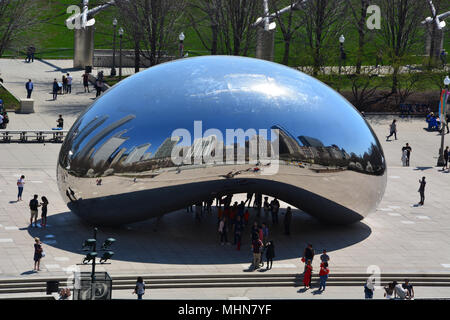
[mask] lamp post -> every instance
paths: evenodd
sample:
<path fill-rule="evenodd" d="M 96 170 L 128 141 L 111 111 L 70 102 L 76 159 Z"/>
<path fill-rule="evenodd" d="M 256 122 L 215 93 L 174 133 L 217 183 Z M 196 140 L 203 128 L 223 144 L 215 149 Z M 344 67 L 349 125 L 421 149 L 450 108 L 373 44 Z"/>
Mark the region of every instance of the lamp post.
<path fill-rule="evenodd" d="M 91 300 L 95 300 L 95 290 L 96 286 L 95 285 L 96 279 L 95 272 L 97 253 L 97 234 L 98 228 L 94 227 L 93 238 L 85 240 L 82 246 L 82 251 L 89 251 L 84 259 L 83 258 L 82 265 L 86 264 L 90 261 L 92 261 L 91 282 Z M 113 256 L 115 252 L 109 251 L 109 247 L 117 241 L 113 238 L 107 238 L 104 242 L 101 248 L 102 251 L 105 251 L 103 255 L 100 260 L 100 263 L 103 264 Z"/>
<path fill-rule="evenodd" d="M 119 80 L 123 79 L 122 78 L 122 39 L 124 32 L 123 27 L 119 28 L 119 44 L 120 50 L 119 48 L 120 53 L 119 60 Z"/>
<path fill-rule="evenodd" d="M 346 57 L 344 49 L 344 45 L 345 39 L 344 35 L 342 35 L 339 37 L 340 49 L 340 54 L 339 71 L 339 76 L 341 73 L 342 61 L 346 59 Z"/>
<path fill-rule="evenodd" d="M 118 19 L 114 18 L 113 23 L 113 30 L 114 28 L 113 37 L 113 59 L 111 71 L 110 75 L 113 76 L 117 75 L 116 74 L 115 63 L 115 50 L 116 38 L 116 34 L 117 20 Z"/>
<path fill-rule="evenodd" d="M 179 44 L 180 58 L 184 57 L 183 56 L 184 51 L 184 47 L 183 43 L 185 38 L 185 36 L 183 32 L 182 31 L 179 35 L 179 42 L 180 40 Z"/>
<path fill-rule="evenodd" d="M 444 139 L 445 135 L 446 117 L 446 102 L 448 95 L 448 91 L 450 83 L 450 79 L 447 75 L 444 80 L 444 83 L 445 89 L 441 96 L 442 100 L 441 101 L 441 125 L 442 123 L 441 130 L 441 145 L 439 151 L 439 155 L 438 159 L 437 166 L 443 166 L 445 165 L 444 154 Z"/>

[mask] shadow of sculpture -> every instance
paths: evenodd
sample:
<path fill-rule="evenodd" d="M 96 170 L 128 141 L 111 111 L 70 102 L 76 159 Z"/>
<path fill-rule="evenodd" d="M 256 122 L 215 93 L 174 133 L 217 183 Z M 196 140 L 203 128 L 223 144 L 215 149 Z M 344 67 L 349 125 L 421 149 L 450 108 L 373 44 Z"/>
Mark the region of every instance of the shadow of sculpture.
<path fill-rule="evenodd" d="M 252 211 L 248 225 L 244 228 L 240 251 L 233 244 L 234 238 L 230 227 L 228 237 L 231 245 L 221 245 L 218 232 L 218 221 L 216 208 L 213 208 L 212 213 L 203 213 L 200 221 L 195 219 L 195 208 L 194 213 L 181 210 L 165 215 L 159 219 L 155 218 L 142 222 L 122 226 L 118 228 L 106 227 L 100 227 L 97 236 L 98 249 L 106 238 L 113 237 L 118 241 L 111 248 L 115 253 L 112 260 L 147 263 L 180 264 L 245 264 L 244 268 L 250 264 L 253 258 L 251 248 L 251 227 L 256 216 Z M 312 243 L 317 255 L 325 248 L 332 257 L 334 251 L 351 246 L 366 239 L 371 234 L 371 230 L 368 226 L 361 222 L 350 225 L 323 225 L 315 219 L 299 210 L 295 209 L 293 213 L 289 236 L 285 235 L 283 222 L 285 209 L 280 209 L 278 225 L 272 225 L 271 216 L 266 216 L 262 211 L 260 222 L 267 222 L 269 229 L 269 239 L 273 240 L 275 245 L 274 267 L 278 260 L 300 258 L 307 243 Z M 86 253 L 81 250 L 83 240 L 93 237 L 93 226 L 88 224 L 69 211 L 48 216 L 48 225 L 53 226 L 45 229 L 37 228 L 28 228 L 30 236 L 42 238 L 44 245 L 75 253 L 80 253 L 80 262 Z M 45 237 L 49 233 L 55 236 L 50 240 Z M 98 250 L 100 256 L 102 252 Z"/>

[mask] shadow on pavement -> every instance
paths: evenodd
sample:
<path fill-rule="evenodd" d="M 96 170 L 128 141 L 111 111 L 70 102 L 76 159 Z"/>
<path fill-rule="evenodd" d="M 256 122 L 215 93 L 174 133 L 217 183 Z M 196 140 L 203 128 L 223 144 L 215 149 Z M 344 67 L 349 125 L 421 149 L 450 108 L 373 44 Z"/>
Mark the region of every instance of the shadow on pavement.
<path fill-rule="evenodd" d="M 231 244 L 222 246 L 219 241 L 217 217 L 215 207 L 212 214 L 205 213 L 200 222 L 195 220 L 194 214 L 181 210 L 164 215 L 158 223 L 156 218 L 141 222 L 123 226 L 119 228 L 100 227 L 97 236 L 98 249 L 106 238 L 113 237 L 118 241 L 110 248 L 115 252 L 113 260 L 148 263 L 181 264 L 250 264 L 253 258 L 251 248 L 250 229 L 254 219 L 254 214 L 250 218 L 249 224 L 245 227 L 242 237 L 241 250 L 237 250 L 233 243 L 233 237 L 230 230 L 228 237 Z M 364 240 L 371 234 L 371 230 L 368 226 L 361 222 L 345 226 L 324 225 L 308 215 L 298 210 L 293 210 L 290 236 L 285 235 L 283 222 L 284 214 L 284 209 L 280 209 L 279 224 L 272 227 L 270 216 L 266 217 L 262 212 L 260 222 L 267 222 L 269 227 L 269 239 L 276 243 L 274 264 L 279 260 L 299 258 L 308 243 L 312 243 L 317 255 L 325 248 L 332 258 L 333 251 L 348 247 Z M 47 234 L 51 234 L 55 236 L 51 241 L 43 241 L 45 245 L 71 252 L 80 254 L 80 259 L 86 254 L 80 249 L 84 240 L 93 237 L 93 226 L 86 223 L 70 212 L 48 215 L 48 229 L 28 228 L 30 236 L 45 239 Z"/>

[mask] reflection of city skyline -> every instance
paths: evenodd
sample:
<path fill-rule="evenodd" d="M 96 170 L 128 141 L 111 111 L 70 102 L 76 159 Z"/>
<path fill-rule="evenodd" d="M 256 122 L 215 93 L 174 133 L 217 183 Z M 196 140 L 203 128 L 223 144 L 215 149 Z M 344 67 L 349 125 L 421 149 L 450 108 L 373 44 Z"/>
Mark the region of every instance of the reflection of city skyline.
<path fill-rule="evenodd" d="M 145 142 L 138 145 L 123 147 L 124 143 L 130 139 L 127 135 L 128 129 L 124 129 L 107 138 L 113 132 L 136 117 L 133 115 L 128 115 L 97 132 L 79 151 L 81 141 L 95 130 L 108 119 L 108 116 L 96 118 L 87 124 L 84 129 L 74 136 L 74 154 L 70 165 L 77 167 L 77 163 L 88 162 L 89 167 L 96 172 L 116 172 L 134 170 L 153 170 L 157 168 L 174 167 L 181 165 L 202 164 L 212 164 L 219 165 L 237 162 L 252 163 L 266 159 L 274 159 L 273 157 L 278 155 L 279 160 L 290 162 L 303 162 L 326 167 L 334 167 L 371 173 L 377 170 L 372 164 L 377 162 L 376 148 L 371 148 L 360 157 L 353 153 L 349 155 L 345 150 L 336 145 L 324 146 L 321 140 L 313 137 L 300 135 L 296 138 L 279 125 L 274 125 L 270 129 L 277 129 L 278 134 L 269 141 L 266 136 L 257 134 L 245 137 L 244 144 L 239 144 L 239 140 L 227 146 L 213 134 L 208 136 L 195 139 L 190 146 L 178 146 L 182 137 L 174 136 L 165 138 L 161 144 L 157 145 L 155 153 L 150 152 L 151 142 Z M 174 163 L 173 157 L 178 154 L 181 158 L 181 163 Z M 100 140 L 108 138 L 98 146 Z"/>

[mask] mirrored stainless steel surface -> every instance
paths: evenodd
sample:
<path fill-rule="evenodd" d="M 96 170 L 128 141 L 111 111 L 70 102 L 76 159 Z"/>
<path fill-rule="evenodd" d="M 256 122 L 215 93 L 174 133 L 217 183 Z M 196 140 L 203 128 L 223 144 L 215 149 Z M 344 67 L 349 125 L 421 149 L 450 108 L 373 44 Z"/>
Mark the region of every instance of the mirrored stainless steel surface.
<path fill-rule="evenodd" d="M 117 225 L 139 221 L 171 212 L 202 200 L 229 194 L 253 192 L 275 197 L 297 207 L 324 222 L 344 224 L 359 221 L 376 208 L 384 193 L 386 182 L 386 166 L 382 148 L 372 129 L 355 108 L 337 92 L 314 78 L 288 67 L 259 59 L 229 56 L 207 56 L 179 60 L 155 66 L 121 81 L 93 103 L 75 122 L 61 148 L 57 169 L 58 185 L 69 208 L 83 219 L 99 225 Z"/>

